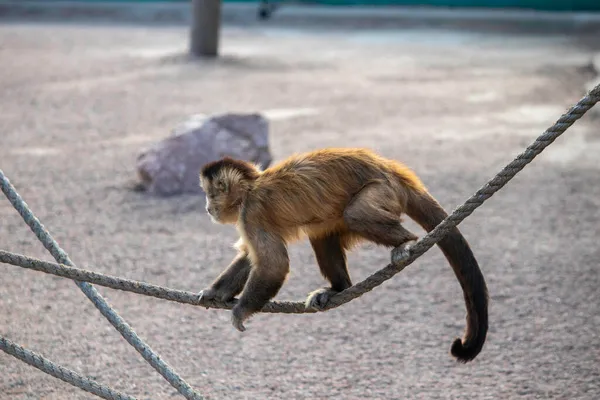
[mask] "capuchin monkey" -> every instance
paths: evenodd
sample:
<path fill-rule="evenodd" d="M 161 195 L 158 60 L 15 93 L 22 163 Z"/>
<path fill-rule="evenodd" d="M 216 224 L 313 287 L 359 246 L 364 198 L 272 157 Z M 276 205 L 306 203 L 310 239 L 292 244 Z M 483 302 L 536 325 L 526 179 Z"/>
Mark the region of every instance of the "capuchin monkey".
<path fill-rule="evenodd" d="M 244 322 L 278 294 L 290 270 L 287 244 L 304 236 L 308 237 L 321 272 L 332 286 L 311 292 L 306 301 L 306 308 L 323 309 L 331 296 L 350 287 L 352 283 L 347 269 L 345 252 L 363 239 L 387 247 L 407 248 L 418 238 L 402 226 L 400 217 L 403 212 L 429 232 L 448 215 L 440 204 L 431 196 L 415 173 L 401 163 L 382 157 L 366 149 L 330 148 L 293 156 L 263 171 L 253 164 L 227 157 L 207 164 L 200 170 L 200 184 L 207 196 L 206 209 L 214 223 L 236 224 L 241 239 L 235 244 L 239 252 L 232 262 L 209 287 L 200 292 L 200 298 L 226 302 L 241 294 L 232 311 L 232 323 L 239 331 L 245 331 Z M 483 348 L 488 328 L 488 295 L 485 280 L 470 247 L 458 228 L 454 227 L 438 244 L 453 270 L 462 288 L 467 311 L 465 337 L 455 339 L 450 352 L 460 362 L 472 361 Z"/>

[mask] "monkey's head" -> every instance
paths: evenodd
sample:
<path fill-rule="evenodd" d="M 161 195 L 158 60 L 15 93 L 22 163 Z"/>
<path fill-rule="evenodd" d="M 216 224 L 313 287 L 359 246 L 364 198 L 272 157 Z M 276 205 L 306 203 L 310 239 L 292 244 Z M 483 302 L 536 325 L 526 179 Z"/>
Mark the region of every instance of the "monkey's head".
<path fill-rule="evenodd" d="M 240 207 L 246 195 L 256 179 L 260 174 L 258 167 L 250 163 L 226 157 L 219 160 L 211 162 L 202 167 L 200 174 L 200 185 L 206 194 L 206 210 L 210 216 L 213 222 L 225 224 L 228 223 L 236 223 L 238 219 Z"/>

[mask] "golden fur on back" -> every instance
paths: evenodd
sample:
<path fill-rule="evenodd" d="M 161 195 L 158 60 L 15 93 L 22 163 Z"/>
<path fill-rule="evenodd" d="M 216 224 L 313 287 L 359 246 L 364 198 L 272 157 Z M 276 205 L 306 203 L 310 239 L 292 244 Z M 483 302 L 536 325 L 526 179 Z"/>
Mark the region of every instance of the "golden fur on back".
<path fill-rule="evenodd" d="M 413 171 L 402 164 L 388 160 L 367 149 L 339 148 L 329 148 L 302 154 L 293 155 L 282 162 L 262 172 L 256 169 L 258 174 L 255 181 L 250 187 L 254 205 L 261 216 L 274 215 L 275 209 L 277 217 L 262 219 L 262 224 L 282 233 L 288 241 L 298 240 L 303 233 L 309 236 L 317 236 L 336 230 L 345 231 L 342 212 L 353 196 L 369 183 L 377 181 L 385 182 L 402 194 L 406 185 L 418 191 L 424 191 L 425 187 Z M 223 168 L 218 178 L 230 183 L 231 187 L 239 185 L 241 174 L 231 168 Z M 389 200 L 391 203 L 399 201 L 405 203 L 401 195 Z"/>

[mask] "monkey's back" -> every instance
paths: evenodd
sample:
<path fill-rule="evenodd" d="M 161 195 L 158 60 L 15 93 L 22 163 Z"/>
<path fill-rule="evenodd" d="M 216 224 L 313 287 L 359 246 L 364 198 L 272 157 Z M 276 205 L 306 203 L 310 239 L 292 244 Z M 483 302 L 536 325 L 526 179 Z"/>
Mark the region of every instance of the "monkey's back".
<path fill-rule="evenodd" d="M 375 181 L 384 182 L 392 186 L 412 186 L 416 189 L 422 187 L 421 182 L 412 171 L 398 162 L 386 159 L 366 149 L 330 148 L 292 156 L 284 161 L 265 170 L 257 180 L 252 197 L 253 208 L 258 209 L 263 216 L 276 229 L 328 230 L 341 228 L 343 224 L 343 212 L 353 196 L 366 185 Z"/>

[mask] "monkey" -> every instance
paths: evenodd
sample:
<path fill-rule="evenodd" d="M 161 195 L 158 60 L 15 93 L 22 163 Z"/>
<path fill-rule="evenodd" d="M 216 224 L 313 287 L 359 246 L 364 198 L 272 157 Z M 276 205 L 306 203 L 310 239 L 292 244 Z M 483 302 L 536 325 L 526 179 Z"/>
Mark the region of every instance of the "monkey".
<path fill-rule="evenodd" d="M 199 298 L 228 302 L 240 295 L 232 310 L 232 325 L 240 331 L 245 331 L 244 322 L 278 294 L 287 277 L 290 263 L 287 248 L 288 244 L 307 236 L 321 273 L 331 286 L 311 291 L 305 302 L 307 309 L 323 309 L 332 296 L 353 286 L 346 264 L 346 252 L 362 241 L 368 241 L 384 247 L 405 249 L 414 244 L 418 237 L 403 226 L 401 217 L 404 213 L 429 232 L 448 215 L 428 191 L 416 173 L 400 162 L 385 158 L 367 148 L 325 148 L 294 155 L 264 170 L 255 164 L 227 157 L 205 164 L 200 170 L 199 183 L 206 195 L 206 211 L 214 223 L 235 225 L 240 237 L 235 246 L 239 252 L 228 267 L 206 288 L 199 292 Z M 488 330 L 488 291 L 485 280 L 470 246 L 458 228 L 454 228 L 437 243 L 451 267 L 462 289 L 467 312 L 464 336 L 454 340 L 449 352 L 459 361 L 465 363 L 474 359 L 482 350 Z"/>

